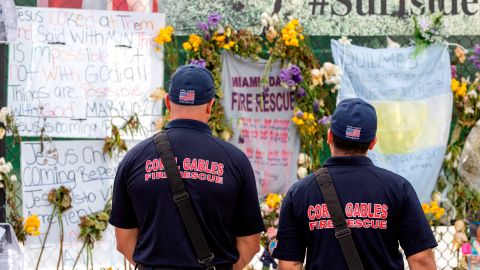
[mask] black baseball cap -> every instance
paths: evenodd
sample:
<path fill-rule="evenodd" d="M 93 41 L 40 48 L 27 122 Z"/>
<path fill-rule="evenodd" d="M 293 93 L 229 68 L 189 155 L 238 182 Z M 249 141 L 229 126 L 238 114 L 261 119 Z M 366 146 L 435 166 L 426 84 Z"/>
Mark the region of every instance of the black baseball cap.
<path fill-rule="evenodd" d="M 376 109 L 370 104 L 359 98 L 352 98 L 350 99 L 345 99 L 338 104 L 332 117 L 331 126 L 330 128 L 333 134 L 338 137 L 345 140 L 354 141 L 365 143 L 373 141 L 376 135 L 377 125 Z"/>
<path fill-rule="evenodd" d="M 209 70 L 201 66 L 189 64 L 178 67 L 171 79 L 169 87 L 169 97 L 171 102 L 181 105 L 200 105 L 208 103 L 214 98 L 216 91 L 212 74 Z"/>

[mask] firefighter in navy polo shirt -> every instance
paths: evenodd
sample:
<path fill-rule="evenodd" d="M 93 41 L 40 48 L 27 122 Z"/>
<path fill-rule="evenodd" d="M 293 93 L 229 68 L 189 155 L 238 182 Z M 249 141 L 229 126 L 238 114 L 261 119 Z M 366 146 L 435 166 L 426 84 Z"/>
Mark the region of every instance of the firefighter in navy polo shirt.
<path fill-rule="evenodd" d="M 213 262 L 217 270 L 226 269 L 242 270 L 259 250 L 260 232 L 265 230 L 259 207 L 254 173 L 248 159 L 242 151 L 232 145 L 214 137 L 207 123 L 211 113 L 216 91 L 211 73 L 203 67 L 192 65 L 180 66 L 172 77 L 168 96 L 164 100 L 170 112 L 170 121 L 166 127 L 166 133 L 176 158 L 179 171 L 185 184 L 209 247 L 214 256 Z M 133 264 L 137 264 L 139 269 L 159 270 L 164 269 L 206 269 L 198 262 L 178 210 L 175 205 L 164 168 L 152 137 L 143 141 L 130 150 L 119 165 L 114 184 L 112 214 L 109 222 L 115 227 L 117 249 Z"/>
<path fill-rule="evenodd" d="M 327 169 L 336 192 L 355 246 L 364 269 L 371 270 L 404 269 L 403 259 L 399 249 L 399 244 L 404 251 L 411 270 L 425 269 L 432 270 L 436 269 L 432 250 L 437 244 L 412 185 L 405 178 L 375 166 L 367 156 L 367 151 L 372 150 L 376 142 L 377 119 L 375 110 L 371 105 L 360 99 L 347 99 L 339 103 L 332 117 L 331 127 L 328 133 L 328 142 L 332 155 L 324 165 Z M 285 197 L 281 211 L 277 246 L 273 253 L 274 257 L 280 259 L 279 266 L 281 270 L 302 269 L 306 254 L 306 270 L 333 269 L 338 270 L 349 269 L 336 234 L 323 195 L 313 173 L 292 186 Z"/>

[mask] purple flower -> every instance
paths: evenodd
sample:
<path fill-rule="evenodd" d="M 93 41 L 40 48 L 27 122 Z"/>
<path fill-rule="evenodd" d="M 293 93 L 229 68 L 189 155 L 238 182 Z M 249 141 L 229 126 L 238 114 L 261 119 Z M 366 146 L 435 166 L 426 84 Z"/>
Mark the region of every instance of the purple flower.
<path fill-rule="evenodd" d="M 320 106 L 320 102 L 316 99 L 315 98 L 313 105 L 313 109 L 315 113 L 319 112 Z"/>
<path fill-rule="evenodd" d="M 290 79 L 286 81 L 286 83 L 288 87 L 292 87 L 296 85 L 296 82 L 293 80 Z"/>
<path fill-rule="evenodd" d="M 222 18 L 221 15 L 215 12 L 211 14 L 210 14 L 208 18 L 208 25 L 213 27 L 217 26 Z"/>
<path fill-rule="evenodd" d="M 331 120 L 331 116 L 323 116 L 322 118 L 318 120 L 318 123 L 325 126 L 326 125 L 330 124 Z"/>
<path fill-rule="evenodd" d="M 306 94 L 305 90 L 301 87 L 299 87 L 297 91 L 297 96 L 298 98 L 302 98 L 306 96 Z"/>
<path fill-rule="evenodd" d="M 206 62 L 204 59 L 192 59 L 190 63 L 191 64 L 201 66 L 205 68 L 206 68 L 207 63 Z"/>
<path fill-rule="evenodd" d="M 291 74 L 288 69 L 283 69 L 280 71 L 280 75 L 279 75 L 282 82 L 286 82 L 286 81 L 291 79 Z"/>
<path fill-rule="evenodd" d="M 300 83 L 303 79 L 301 74 L 297 74 L 299 75 L 293 75 L 292 78 L 296 83 Z"/>
<path fill-rule="evenodd" d="M 304 114 L 303 111 L 299 110 L 295 113 L 295 115 L 296 117 L 301 118 L 302 118 Z"/>
<path fill-rule="evenodd" d="M 291 65 L 290 68 L 290 72 L 293 76 L 297 76 L 301 74 L 301 71 L 299 67 L 295 65 Z"/>
<path fill-rule="evenodd" d="M 455 65 L 451 65 L 451 76 L 452 78 L 456 78 L 457 70 L 456 66 Z"/>
<path fill-rule="evenodd" d="M 207 32 L 209 29 L 208 24 L 204 22 L 200 22 L 197 24 L 197 28 L 202 31 Z"/>
<path fill-rule="evenodd" d="M 476 44 L 474 47 L 474 54 L 479 55 L 480 55 L 480 44 Z"/>

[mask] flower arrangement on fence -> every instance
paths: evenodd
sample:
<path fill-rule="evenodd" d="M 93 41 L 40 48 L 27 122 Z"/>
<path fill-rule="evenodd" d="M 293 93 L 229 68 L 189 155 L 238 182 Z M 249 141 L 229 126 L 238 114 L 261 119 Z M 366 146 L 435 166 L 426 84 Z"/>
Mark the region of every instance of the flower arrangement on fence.
<path fill-rule="evenodd" d="M 471 218 L 477 216 L 480 211 L 480 194 L 467 184 L 460 174 L 458 170 L 460 159 L 465 143 L 466 139 L 473 127 L 480 118 L 480 44 L 476 44 L 470 55 L 466 54 L 464 49 L 460 47 L 456 47 L 453 52 L 454 56 L 452 60 L 451 71 L 452 80 L 451 84 L 451 88 L 454 95 L 454 111 L 455 125 L 450 140 L 444 162 L 444 168 L 452 173 L 455 180 L 453 186 L 448 195 L 457 210 L 457 219 Z M 461 74 L 458 70 L 465 70 L 466 65 L 471 65 L 478 70 L 474 78 L 466 77 Z M 444 180 L 441 178 L 438 184 L 441 188 L 445 188 Z"/>
<path fill-rule="evenodd" d="M 274 193 L 270 193 L 260 202 L 260 206 L 261 212 L 266 230 L 266 232 L 262 232 L 261 237 L 261 245 L 265 247 L 265 251 L 261 258 L 263 265 L 263 269 L 270 269 L 270 265 L 273 265 L 276 269 L 276 264 L 271 255 L 272 250 L 276 244 L 276 239 L 279 222 L 279 216 L 282 203 L 284 196 L 279 194 Z"/>
<path fill-rule="evenodd" d="M 429 16 L 423 16 L 419 18 L 415 16 L 413 18 L 413 25 L 414 31 L 413 35 L 415 47 L 414 55 L 418 55 L 429 46 L 433 44 L 445 43 L 445 27 L 443 17 L 443 15 L 439 13 L 436 13 Z"/>
<path fill-rule="evenodd" d="M 445 209 L 439 206 L 437 201 L 434 200 L 429 203 L 423 203 L 422 206 L 425 215 L 426 215 L 427 219 L 432 226 L 439 225 L 441 224 L 441 219 L 444 217 L 445 213 Z"/>

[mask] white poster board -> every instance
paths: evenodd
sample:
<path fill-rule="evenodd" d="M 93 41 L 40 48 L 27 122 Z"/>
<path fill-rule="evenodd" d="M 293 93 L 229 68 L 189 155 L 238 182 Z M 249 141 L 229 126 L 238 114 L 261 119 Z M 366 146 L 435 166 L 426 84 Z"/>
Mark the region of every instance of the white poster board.
<path fill-rule="evenodd" d="M 139 115 L 141 124 L 148 132 L 154 130 L 155 122 L 161 115 L 161 103 L 149 100 L 149 93 L 163 85 L 163 58 L 152 46 L 152 39 L 159 29 L 165 25 L 165 18 L 164 14 L 82 10 L 76 9 L 66 9 L 18 7 L 18 43 L 10 45 L 9 59 L 8 103 L 12 110 L 22 136 L 39 136 L 42 128 L 45 127 L 45 133 L 52 137 L 87 138 L 103 138 L 108 135 L 112 120 L 117 125 L 121 125 L 135 113 Z"/>
<path fill-rule="evenodd" d="M 117 167 L 118 160 L 111 159 L 106 155 L 102 153 L 103 141 L 97 140 L 89 140 L 87 141 L 62 141 L 44 142 L 45 149 L 42 153 L 40 142 L 22 142 L 21 147 L 21 171 L 22 181 L 23 211 L 24 217 L 35 213 L 39 217 L 41 224 L 39 237 L 28 237 L 25 247 L 25 269 L 34 269 L 49 222 L 53 207 L 48 201 L 48 194 L 52 189 L 64 186 L 71 189 L 72 207 L 63 214 L 64 234 L 64 265 L 66 269 L 71 269 L 83 242 L 78 240 L 80 217 L 103 209 L 106 203 L 112 195 L 112 187 Z M 115 242 L 112 228 L 110 224 L 102 240 L 95 244 L 94 253 L 94 267 L 103 267 L 118 266 L 123 265 L 123 257 L 116 251 Z M 59 250 L 59 230 L 58 219 L 54 216 L 39 269 L 56 269 Z M 80 261 L 77 265 L 80 269 L 85 269 L 85 256 L 82 256 Z"/>

